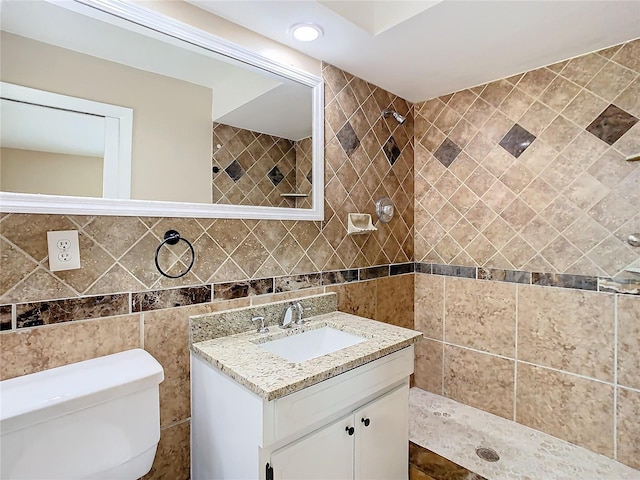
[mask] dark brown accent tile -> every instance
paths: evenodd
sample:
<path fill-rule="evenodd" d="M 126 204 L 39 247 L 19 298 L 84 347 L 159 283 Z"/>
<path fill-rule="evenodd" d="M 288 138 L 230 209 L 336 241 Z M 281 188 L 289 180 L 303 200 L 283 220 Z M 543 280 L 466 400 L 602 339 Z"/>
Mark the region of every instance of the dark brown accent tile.
<path fill-rule="evenodd" d="M 434 153 L 434 155 L 445 167 L 449 167 L 461 152 L 461 148 L 448 138 L 446 138 Z"/>
<path fill-rule="evenodd" d="M 278 293 L 297 290 L 319 286 L 322 284 L 322 278 L 320 273 L 311 273 L 307 274 L 294 275 L 275 278 L 275 292 Z"/>
<path fill-rule="evenodd" d="M 431 451 L 412 442 L 409 442 L 409 453 L 410 473 L 409 480 L 427 480 L 431 479 L 438 480 L 487 480 L 487 479 Z"/>
<path fill-rule="evenodd" d="M 408 262 L 410 263 L 394 264 L 390 265 L 389 269 L 389 273 L 391 276 L 405 274 L 410 273 L 414 273 L 415 269 L 415 264 L 412 262 Z"/>
<path fill-rule="evenodd" d="M 77 320 L 89 319 L 127 314 L 129 313 L 129 294 L 116 294 L 112 295 L 97 296 L 60 300 L 18 304 L 16 306 L 17 328 L 22 328 L 66 322 Z"/>
<path fill-rule="evenodd" d="M 633 278 L 610 278 L 598 277 L 598 291 L 612 293 L 635 295 L 640 295 L 640 280 Z"/>
<path fill-rule="evenodd" d="M 273 278 L 265 278 L 261 279 L 257 279 L 236 282 L 220 283 L 214 284 L 214 301 L 221 300 L 228 300 L 250 296 L 266 294 L 274 292 Z"/>
<path fill-rule="evenodd" d="M 189 287 L 141 292 L 132 293 L 131 312 L 139 312 L 170 308 L 211 302 L 212 298 L 211 293 L 212 289 L 210 285 L 202 285 L 204 286 Z"/>
<path fill-rule="evenodd" d="M 417 262 L 415 268 L 416 273 L 431 274 L 432 272 L 432 264 L 427 263 Z"/>
<path fill-rule="evenodd" d="M 531 282 L 533 285 L 559 287 L 585 290 L 596 291 L 598 287 L 598 278 L 593 276 L 576 275 L 533 272 L 531 273 L 532 278 Z"/>
<path fill-rule="evenodd" d="M 0 305 L 0 331 L 11 330 L 12 326 L 12 305 Z"/>
<path fill-rule="evenodd" d="M 345 283 L 356 281 L 358 281 L 358 269 L 350 269 L 346 270 L 343 270 L 327 272 L 322 272 L 322 284 L 327 285 Z"/>
<path fill-rule="evenodd" d="M 359 276 L 360 280 L 367 280 L 376 278 L 385 277 L 389 275 L 389 265 L 384 265 L 382 266 L 378 266 L 366 268 L 361 268 L 359 271 Z"/>
<path fill-rule="evenodd" d="M 337 134 L 338 141 L 339 141 L 347 156 L 351 156 L 351 155 L 357 148 L 360 144 L 360 140 L 356 134 L 353 128 L 348 121 Z"/>
<path fill-rule="evenodd" d="M 383 150 L 390 164 L 393 165 L 401 154 L 401 151 L 396 142 L 393 136 L 390 136 L 386 142 L 383 146 Z"/>
<path fill-rule="evenodd" d="M 240 180 L 245 173 L 241 166 L 237 160 L 234 160 L 224 169 L 228 176 L 236 183 Z"/>
<path fill-rule="evenodd" d="M 482 267 L 478 267 L 478 279 L 498 281 L 525 284 L 531 284 L 531 272 L 526 271 L 514 270 L 495 269 Z"/>
<path fill-rule="evenodd" d="M 589 132 L 610 145 L 612 145 L 632 127 L 638 122 L 637 118 L 616 106 L 611 104 L 586 128 Z"/>
<path fill-rule="evenodd" d="M 457 277 L 472 278 L 476 278 L 476 267 L 450 265 L 432 264 L 432 274 L 436 275 L 440 275 Z"/>
<path fill-rule="evenodd" d="M 506 134 L 498 144 L 516 158 L 518 158 L 531 144 L 536 138 L 535 136 L 516 123 Z"/>

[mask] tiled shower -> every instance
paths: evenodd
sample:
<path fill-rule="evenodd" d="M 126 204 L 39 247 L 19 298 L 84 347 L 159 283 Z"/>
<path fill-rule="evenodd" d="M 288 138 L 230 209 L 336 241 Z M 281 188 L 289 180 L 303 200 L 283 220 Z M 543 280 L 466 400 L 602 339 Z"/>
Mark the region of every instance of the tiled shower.
<path fill-rule="evenodd" d="M 640 368 L 640 305 L 639 286 L 619 273 L 639 256 L 623 242 L 628 234 L 640 230 L 640 166 L 623 161 L 640 147 L 640 86 L 640 40 L 414 105 L 330 65 L 323 65 L 325 84 L 325 219 L 321 222 L 4 214 L 0 219 L 2 283 L 0 287 L 0 374 L 7 378 L 130 348 L 143 346 L 163 364 L 166 378 L 161 387 L 161 451 L 148 478 L 189 478 L 189 374 L 187 318 L 191 315 L 324 291 L 338 291 L 340 309 L 374 319 L 421 329 L 426 336 L 417 349 L 415 385 L 553 434 L 639 468 Z M 166 229 L 173 228 L 193 242 L 199 259 L 191 273 L 178 282 L 161 277 L 153 264 L 153 253 Z M 83 264 L 80 270 L 54 273 L 47 271 L 46 230 L 79 229 Z M 383 196 L 393 199 L 397 212 L 393 221 L 372 234 L 356 237 L 346 235 L 347 212 L 374 213 L 374 201 Z M 380 117 L 381 109 L 390 107 L 409 118 L 404 125 Z M 177 251 L 175 271 L 182 271 L 189 254 Z"/>

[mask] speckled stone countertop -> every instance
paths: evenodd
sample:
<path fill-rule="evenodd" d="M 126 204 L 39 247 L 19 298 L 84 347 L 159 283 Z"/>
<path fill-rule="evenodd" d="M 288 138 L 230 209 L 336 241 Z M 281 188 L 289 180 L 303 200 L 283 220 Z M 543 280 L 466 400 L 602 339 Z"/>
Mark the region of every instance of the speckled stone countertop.
<path fill-rule="evenodd" d="M 335 311 L 311 317 L 301 326 L 285 330 L 275 327 L 267 334 L 260 334 L 253 331 L 197 342 L 191 345 L 192 352 L 207 361 L 245 387 L 267 401 L 274 400 L 333 377 L 399 350 L 414 343 L 423 334 L 415 331 L 367 319 L 342 312 Z M 364 337 L 365 341 L 329 354 L 299 363 L 292 363 L 279 356 L 260 348 L 259 344 L 312 329 L 321 328 L 325 326 L 340 330 Z"/>

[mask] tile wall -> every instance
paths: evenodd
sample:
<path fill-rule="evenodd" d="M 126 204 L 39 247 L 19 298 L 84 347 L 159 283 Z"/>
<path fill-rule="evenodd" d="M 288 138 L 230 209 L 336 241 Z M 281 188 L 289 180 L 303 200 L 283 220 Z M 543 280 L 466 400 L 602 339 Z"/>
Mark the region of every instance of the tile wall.
<path fill-rule="evenodd" d="M 161 444 L 150 478 L 187 479 L 189 474 L 189 379 L 187 316 L 321 291 L 338 291 L 341 309 L 408 326 L 413 324 L 413 264 L 402 264 L 413 260 L 413 128 L 411 106 L 404 100 L 329 65 L 324 65 L 325 91 L 325 221 L 318 222 L 267 221 L 6 214 L 0 215 L 0 328 L 0 378 L 8 378 L 139 346 L 151 352 L 165 368 L 165 380 L 161 385 Z M 197 260 L 192 272 L 178 280 L 165 279 L 155 270 L 154 253 L 167 229 L 175 229 L 194 244 Z M 70 229 L 79 230 L 82 269 L 50 273 L 47 260 L 46 231 Z M 383 196 L 393 199 L 397 213 L 391 223 L 380 226 L 374 235 L 346 236 L 347 212 L 374 213 L 374 201 Z M 175 248 L 161 250 L 160 263 L 170 273 L 180 273 L 190 258 L 181 241 Z M 403 125 L 379 116 L 383 108 L 393 108 L 410 119 Z M 402 315 L 395 315 L 397 304 L 402 306 Z M 393 142 L 395 149 L 384 148 Z"/>
<path fill-rule="evenodd" d="M 7 330 L 0 335 L 3 379 L 141 345 L 161 360 L 167 376 L 161 390 L 162 430 L 160 452 L 149 478 L 188 478 L 189 384 L 186 320 L 189 315 L 325 291 L 338 291 L 340 309 L 370 318 L 423 329 L 426 338 L 418 348 L 415 384 L 570 440 L 637 467 L 640 396 L 638 377 L 639 297 L 605 292 L 609 276 L 624 280 L 621 269 L 638 258 L 624 243 L 626 233 L 639 227 L 638 165 L 624 162 L 624 156 L 640 150 L 638 41 L 412 106 L 405 101 L 329 65 L 325 65 L 325 219 L 321 222 L 257 221 L 4 214 L 0 219 L 0 325 Z M 192 273 L 178 281 L 161 278 L 153 264 L 153 253 L 168 228 L 175 228 L 194 243 L 198 260 Z M 83 270 L 51 273 L 47 267 L 46 230 L 79 229 Z M 372 235 L 346 236 L 347 212 L 374 213 L 374 201 L 384 195 L 393 199 L 398 215 Z M 170 274 L 180 272 L 189 259 L 184 250 L 163 250 L 161 261 Z M 388 106 L 409 118 L 404 126 L 379 115 Z M 614 288 L 632 293 L 635 287 L 614 282 Z"/>
<path fill-rule="evenodd" d="M 213 203 L 245 205 L 293 207 L 297 204 L 295 198 L 283 198 L 280 194 L 297 193 L 297 157 L 300 152 L 303 163 L 308 154 L 295 141 L 214 122 L 212 134 L 212 187 Z M 310 141 L 305 144 L 310 146 Z"/>
<path fill-rule="evenodd" d="M 639 254 L 625 242 L 629 234 L 640 231 L 640 162 L 626 162 L 625 158 L 640 151 L 640 39 L 628 43 L 431 100 L 415 105 L 415 261 L 558 273 L 609 276 L 622 274 L 623 268 L 639 260 Z"/>
<path fill-rule="evenodd" d="M 640 354 L 640 282 L 623 269 L 640 261 L 640 253 L 625 243 L 628 234 L 640 231 L 640 163 L 625 162 L 625 158 L 640 151 L 640 39 L 632 42 L 415 105 L 415 260 L 445 265 L 416 264 L 415 293 L 415 325 L 426 337 L 417 347 L 415 385 L 557 436 L 640 469 L 640 381 L 637 358 Z"/>

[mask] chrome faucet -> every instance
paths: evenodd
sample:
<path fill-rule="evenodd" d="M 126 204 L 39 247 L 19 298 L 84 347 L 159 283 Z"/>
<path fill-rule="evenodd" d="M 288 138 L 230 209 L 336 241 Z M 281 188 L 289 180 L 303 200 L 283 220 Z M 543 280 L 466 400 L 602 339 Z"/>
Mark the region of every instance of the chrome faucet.
<path fill-rule="evenodd" d="M 305 310 L 310 310 L 310 307 L 304 307 L 301 302 L 295 302 L 293 306 L 297 312 L 297 318 L 294 322 L 298 325 L 300 325 L 304 323 L 303 315 Z"/>
<path fill-rule="evenodd" d="M 263 333 L 268 333 L 269 331 L 268 327 L 265 324 L 265 317 L 263 316 L 259 316 L 251 318 L 251 322 L 257 325 L 257 322 L 260 322 L 260 326 L 257 326 L 257 328 L 256 333 L 260 333 L 265 334 Z"/>
<path fill-rule="evenodd" d="M 284 312 L 279 324 L 280 328 L 290 328 L 292 324 L 301 325 L 304 323 L 303 314 L 305 310 L 309 310 L 309 308 L 305 308 L 300 302 L 293 302 L 289 304 Z"/>

